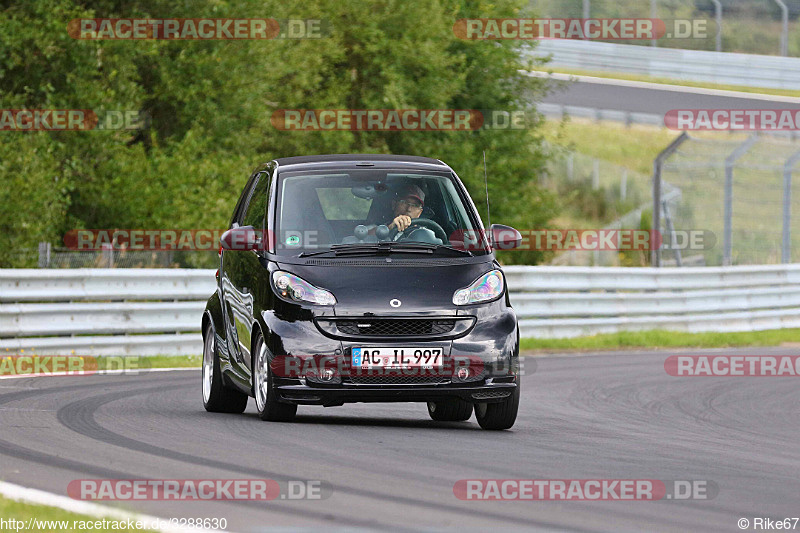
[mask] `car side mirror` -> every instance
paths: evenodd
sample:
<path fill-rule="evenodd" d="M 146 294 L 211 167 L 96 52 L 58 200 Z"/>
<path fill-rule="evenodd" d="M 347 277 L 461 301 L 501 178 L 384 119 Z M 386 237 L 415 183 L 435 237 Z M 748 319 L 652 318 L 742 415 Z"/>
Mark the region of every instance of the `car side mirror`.
<path fill-rule="evenodd" d="M 506 225 L 498 224 L 491 224 L 490 229 L 491 243 L 493 248 L 500 250 L 508 250 L 518 248 L 521 244 L 522 240 L 522 236 L 520 232 L 514 228 Z"/>
<path fill-rule="evenodd" d="M 220 243 L 223 249 L 244 251 L 261 249 L 261 237 L 257 231 L 251 226 L 241 226 L 232 228 L 224 232 L 220 239 Z"/>

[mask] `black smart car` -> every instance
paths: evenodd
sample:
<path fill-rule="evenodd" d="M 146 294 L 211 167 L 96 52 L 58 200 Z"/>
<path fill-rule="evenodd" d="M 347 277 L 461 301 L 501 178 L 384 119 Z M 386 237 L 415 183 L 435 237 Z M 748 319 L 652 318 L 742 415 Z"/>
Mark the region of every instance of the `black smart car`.
<path fill-rule="evenodd" d="M 521 234 L 508 226 L 494 225 L 485 233 L 473 202 L 455 172 L 442 161 L 422 157 L 361 154 L 279 158 L 261 166 L 251 175 L 235 208 L 229 229 L 223 234 L 217 290 L 208 301 L 202 320 L 204 344 L 202 390 L 205 409 L 216 412 L 244 412 L 249 396 L 254 396 L 262 420 L 291 421 L 300 405 L 336 406 L 351 402 L 426 402 L 430 417 L 438 421 L 467 421 L 474 410 L 479 425 L 486 429 L 508 429 L 515 423 L 520 396 L 518 323 L 510 304 L 504 276 L 492 248 L 518 246 Z"/>

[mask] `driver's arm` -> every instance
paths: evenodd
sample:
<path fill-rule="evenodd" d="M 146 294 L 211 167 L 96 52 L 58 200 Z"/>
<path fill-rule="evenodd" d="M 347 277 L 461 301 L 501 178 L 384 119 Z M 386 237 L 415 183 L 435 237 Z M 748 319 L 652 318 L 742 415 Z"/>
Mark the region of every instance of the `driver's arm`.
<path fill-rule="evenodd" d="M 395 226 L 399 231 L 403 231 L 408 228 L 411 224 L 411 217 L 407 215 L 399 215 L 387 226 L 390 230 Z M 377 225 L 369 225 L 368 228 L 368 234 L 374 234 L 377 227 Z"/>
<path fill-rule="evenodd" d="M 403 231 L 408 228 L 411 224 L 411 217 L 407 215 L 400 215 L 394 218 L 394 219 L 388 227 L 390 229 L 394 227 L 397 227 L 399 231 Z"/>

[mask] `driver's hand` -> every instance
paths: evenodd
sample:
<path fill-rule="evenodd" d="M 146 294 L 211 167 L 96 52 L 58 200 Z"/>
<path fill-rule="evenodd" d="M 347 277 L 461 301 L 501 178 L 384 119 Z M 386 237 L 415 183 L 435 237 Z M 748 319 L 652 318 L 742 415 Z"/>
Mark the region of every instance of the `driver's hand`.
<path fill-rule="evenodd" d="M 397 227 L 399 231 L 403 231 L 408 228 L 411 224 L 411 217 L 407 215 L 398 215 L 392 222 L 389 226 L 388 226 L 390 230 L 393 227 Z"/>

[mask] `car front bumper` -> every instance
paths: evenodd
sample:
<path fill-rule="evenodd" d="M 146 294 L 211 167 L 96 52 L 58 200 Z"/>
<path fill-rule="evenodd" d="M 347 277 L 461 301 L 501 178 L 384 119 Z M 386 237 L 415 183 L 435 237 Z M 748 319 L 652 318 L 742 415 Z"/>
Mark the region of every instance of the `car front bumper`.
<path fill-rule="evenodd" d="M 470 328 L 449 338 L 425 339 L 415 337 L 370 339 L 338 338 L 308 320 L 289 321 L 270 313 L 264 316 L 267 327 L 272 332 L 270 350 L 275 357 L 304 359 L 323 356 L 337 362 L 339 370 L 344 369 L 332 383 L 324 383 L 301 374 L 286 372 L 274 377 L 274 387 L 282 401 L 299 404 L 332 406 L 358 402 L 423 402 L 457 398 L 473 403 L 485 403 L 501 401 L 514 393 L 519 379 L 519 332 L 514 311 L 500 300 L 485 305 L 475 306 L 468 313 L 459 311 L 456 317 L 472 319 Z M 458 379 L 452 372 L 433 383 L 413 383 L 400 380 L 396 383 L 364 383 L 348 377 L 352 349 L 356 347 L 413 348 L 441 348 L 448 368 L 466 364 L 477 373 L 465 379 Z M 440 318 L 454 315 L 451 309 L 438 312 L 405 314 L 405 318 Z M 326 315 L 325 319 L 362 318 L 355 315 L 347 315 Z M 387 314 L 384 318 L 397 318 Z M 383 318 L 372 314 L 371 318 Z"/>
<path fill-rule="evenodd" d="M 510 396 L 517 387 L 517 375 L 501 378 L 488 378 L 474 383 L 449 383 L 410 385 L 406 384 L 397 385 L 349 384 L 323 385 L 311 384 L 302 379 L 291 380 L 293 383 L 275 384 L 275 389 L 282 401 L 303 405 L 337 406 L 346 403 L 369 402 L 418 402 L 439 401 L 456 398 L 472 403 L 489 403 L 502 401 Z M 278 380 L 286 382 L 290 380 Z"/>

